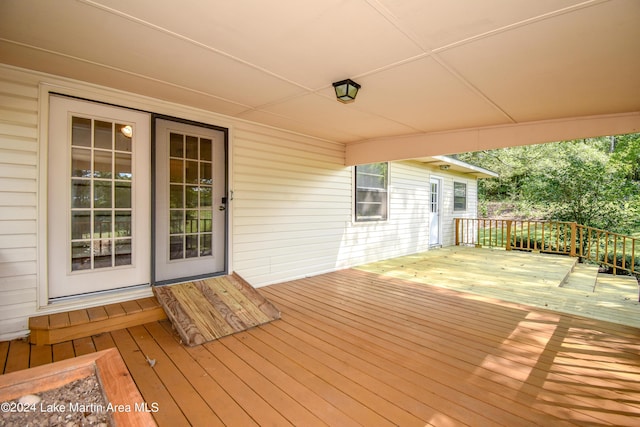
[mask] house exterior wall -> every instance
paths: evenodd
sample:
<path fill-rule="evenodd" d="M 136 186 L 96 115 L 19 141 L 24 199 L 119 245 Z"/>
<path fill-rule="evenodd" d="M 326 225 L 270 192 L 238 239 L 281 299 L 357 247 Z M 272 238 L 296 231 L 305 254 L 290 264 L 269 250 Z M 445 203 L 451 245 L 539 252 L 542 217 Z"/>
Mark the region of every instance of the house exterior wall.
<path fill-rule="evenodd" d="M 47 100 L 42 84 L 69 90 L 76 95 L 83 94 L 87 98 L 229 128 L 229 189 L 232 193 L 229 209 L 229 271 L 236 271 L 256 287 L 335 270 L 382 259 L 424 251 L 429 248 L 429 180 L 432 173 L 443 178 L 442 222 L 444 245 L 453 244 L 453 216 L 476 216 L 476 181 L 462 176 L 456 177 L 414 161 L 391 163 L 389 169 L 389 218 L 386 222 L 353 222 L 353 167 L 344 167 L 345 145 L 308 137 L 194 109 L 97 87 L 65 79 L 0 65 L 0 340 L 26 334 L 28 316 L 69 309 L 69 306 L 47 306 L 43 291 L 46 286 L 46 213 L 43 209 L 46 187 L 40 178 L 43 169 L 41 151 L 46 149 Z M 464 212 L 453 212 L 453 180 L 467 183 L 468 209 Z M 93 302 L 100 305 L 111 301 L 101 299 Z"/>

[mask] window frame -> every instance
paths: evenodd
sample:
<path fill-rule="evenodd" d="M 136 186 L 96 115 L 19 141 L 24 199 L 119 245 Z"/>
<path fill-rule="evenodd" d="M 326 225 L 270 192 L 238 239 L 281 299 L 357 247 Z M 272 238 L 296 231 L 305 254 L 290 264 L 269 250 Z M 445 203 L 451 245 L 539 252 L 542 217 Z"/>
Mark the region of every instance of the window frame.
<path fill-rule="evenodd" d="M 467 183 L 463 182 L 455 181 L 453 183 L 453 211 L 459 212 L 466 211 L 468 206 L 467 199 L 468 201 L 468 193 L 467 189 L 468 189 Z M 455 193 L 457 193 L 458 188 L 464 188 L 464 196 L 459 196 Z M 459 207 L 458 200 L 461 197 L 463 197 L 463 207 Z"/>
<path fill-rule="evenodd" d="M 373 163 L 354 166 L 353 171 L 354 181 L 353 192 L 354 200 L 353 205 L 354 209 L 353 216 L 353 221 L 359 223 L 384 222 L 389 220 L 389 180 L 390 174 L 389 172 L 390 162 L 376 162 L 378 163 Z M 365 216 L 359 213 L 359 205 L 363 203 L 358 201 L 358 196 L 361 191 L 371 193 L 375 193 L 383 195 L 384 200 L 381 201 L 380 205 L 381 211 L 379 215 L 371 215 Z M 359 186 L 359 174 L 363 175 L 376 176 L 375 174 L 364 172 L 359 172 L 358 167 L 376 165 L 385 165 L 385 173 L 377 175 L 378 176 L 383 178 L 384 184 L 384 188 L 369 187 L 363 186 Z"/>

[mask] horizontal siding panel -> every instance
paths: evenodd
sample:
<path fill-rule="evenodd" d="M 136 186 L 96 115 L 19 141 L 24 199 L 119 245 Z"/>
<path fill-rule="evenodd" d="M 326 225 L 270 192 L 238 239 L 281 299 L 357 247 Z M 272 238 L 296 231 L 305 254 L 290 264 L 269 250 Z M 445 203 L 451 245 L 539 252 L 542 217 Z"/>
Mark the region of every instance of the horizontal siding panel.
<path fill-rule="evenodd" d="M 267 224 L 251 225 L 237 225 L 238 220 L 234 225 L 234 234 L 242 235 L 253 234 L 276 233 L 280 233 L 294 231 L 302 231 L 312 229 L 320 232 L 329 231 L 343 227 L 347 224 L 345 221 L 332 221 L 328 220 L 321 223 L 311 223 L 307 221 L 296 223 L 283 222 L 277 223 L 271 222 Z"/>
<path fill-rule="evenodd" d="M 5 277 L 0 277 L 0 288 L 4 291 L 18 290 L 25 289 L 36 289 L 36 275 L 27 275 L 29 276 Z"/>
<path fill-rule="evenodd" d="M 25 83 L 20 82 L 15 79 L 0 77 L 0 94 L 12 95 L 15 97 L 24 98 L 33 100 L 37 100 L 38 96 L 38 90 L 37 85 L 33 84 Z"/>
<path fill-rule="evenodd" d="M 26 303 L 7 305 L 0 305 L 0 319 L 3 319 L 3 322 L 7 322 L 11 319 L 20 319 L 20 325 L 24 324 L 24 328 L 26 328 L 28 323 L 28 317 L 25 317 L 25 313 L 34 313 L 34 302 L 26 302 Z M 2 330 L 1 328 L 0 333 L 7 331 L 7 332 L 11 331 L 12 332 L 16 330 L 6 328 L 3 324 Z"/>
<path fill-rule="evenodd" d="M 246 145 L 254 146 L 263 145 L 274 147 L 279 151 L 285 151 L 309 153 L 316 155 L 323 155 L 336 158 L 343 161 L 346 150 L 345 145 L 286 133 L 273 129 L 268 129 L 260 126 L 246 127 L 242 123 L 234 128 L 234 136 L 237 141 L 237 146 L 242 147 Z"/>
<path fill-rule="evenodd" d="M 36 180 L 37 178 L 37 169 L 35 163 L 32 165 L 4 164 L 0 162 L 0 178 L 11 178 L 15 179 Z M 9 191 L 15 191 L 12 187 Z"/>
<path fill-rule="evenodd" d="M 0 263 L 7 263 L 29 261 L 36 261 L 37 257 L 36 248 L 11 248 L 9 249 L 0 249 Z"/>
<path fill-rule="evenodd" d="M 25 248 L 36 247 L 36 238 L 35 234 L 4 234 L 0 239 L 0 249 L 15 248 Z"/>
<path fill-rule="evenodd" d="M 36 219 L 37 215 L 36 208 L 35 206 L 0 206 L 0 220 L 4 221 L 5 220 Z"/>
<path fill-rule="evenodd" d="M 13 109 L 6 106 L 0 105 L 0 115 L 3 121 L 23 124 L 24 125 L 29 125 L 35 127 L 37 126 L 38 116 L 35 112 L 19 110 Z"/>
<path fill-rule="evenodd" d="M 13 234 L 35 234 L 37 230 L 37 224 L 35 219 L 29 220 L 19 219 L 21 220 L 10 220 L 0 221 L 0 236 L 4 235 Z"/>
<path fill-rule="evenodd" d="M 0 292 L 0 306 L 6 306 L 11 305 L 28 303 L 31 301 L 35 301 L 37 297 L 35 289 L 26 289 L 20 290 L 6 291 Z"/>
<path fill-rule="evenodd" d="M 30 152 L 36 153 L 38 146 L 37 142 L 32 139 L 28 138 L 20 138 L 15 136 L 7 135 L 0 135 L 0 149 Z"/>
<path fill-rule="evenodd" d="M 15 137 L 30 138 L 36 140 L 38 131 L 37 126 L 10 122 L 6 122 L 0 119 L 0 134 L 6 135 L 10 135 Z"/>
<path fill-rule="evenodd" d="M 36 98 L 18 97 L 8 94 L 4 93 L 0 93 L 0 105 L 2 105 L 6 108 L 10 108 L 16 110 L 20 110 L 30 112 L 38 112 L 38 102 Z"/>
<path fill-rule="evenodd" d="M 331 215 L 335 216 L 338 215 L 346 219 L 350 215 L 351 211 L 348 207 L 345 207 L 339 211 L 334 207 L 329 206 L 325 207 L 317 206 L 317 207 L 306 209 L 291 208 L 283 209 L 256 209 L 258 208 L 239 210 L 234 213 L 234 217 L 256 217 L 265 218 L 263 223 L 268 224 L 271 216 L 276 216 L 288 218 L 292 222 L 301 222 L 305 223 L 308 221 L 304 218 L 310 215 Z"/>
<path fill-rule="evenodd" d="M 31 165 L 36 165 L 37 160 L 37 156 L 34 152 L 24 151 L 10 150 L 0 149 L 0 152 L 3 164 Z"/>
<path fill-rule="evenodd" d="M 36 193 L 20 193 L 0 192 L 0 199 L 5 207 L 12 206 L 36 206 Z"/>
<path fill-rule="evenodd" d="M 10 178 L 0 177 L 0 192 L 37 192 L 37 184 L 35 179 L 16 179 Z"/>
<path fill-rule="evenodd" d="M 255 214 L 251 216 L 234 217 L 234 227 L 239 226 L 271 226 L 284 224 L 285 225 L 292 224 L 291 218 L 285 217 L 270 217 L 267 222 L 264 217 L 258 214 Z M 294 223 L 301 224 L 306 224 L 307 228 L 318 225 L 321 227 L 332 224 L 337 227 L 341 227 L 346 223 L 350 222 L 350 218 L 332 219 L 322 215 L 310 215 L 304 217 L 302 220 Z"/>
<path fill-rule="evenodd" d="M 21 262 L 4 262 L 0 263 L 0 277 L 10 277 L 30 275 L 36 274 L 37 265 L 35 261 L 23 261 Z"/>
<path fill-rule="evenodd" d="M 234 158 L 241 164 L 257 164 L 259 167 L 262 162 L 266 164 L 273 164 L 282 166 L 289 165 L 293 171 L 304 172 L 306 168 L 326 169 L 330 165 L 339 165 L 339 159 L 330 157 L 322 158 L 322 156 L 314 155 L 310 158 L 310 153 L 304 152 L 297 155 L 289 152 L 283 153 L 277 153 L 272 151 L 274 147 L 265 147 L 269 150 L 248 147 L 244 148 L 234 146 Z"/>

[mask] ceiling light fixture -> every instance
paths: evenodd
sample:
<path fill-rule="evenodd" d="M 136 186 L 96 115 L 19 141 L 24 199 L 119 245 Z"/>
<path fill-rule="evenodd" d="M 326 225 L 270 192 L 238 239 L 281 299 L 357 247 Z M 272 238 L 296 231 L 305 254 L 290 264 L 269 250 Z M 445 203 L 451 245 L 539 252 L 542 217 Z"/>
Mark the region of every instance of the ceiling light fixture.
<path fill-rule="evenodd" d="M 358 92 L 361 87 L 358 83 L 355 82 L 350 79 L 346 79 L 338 82 L 333 83 L 337 99 L 343 103 L 349 103 L 354 101 Z"/>

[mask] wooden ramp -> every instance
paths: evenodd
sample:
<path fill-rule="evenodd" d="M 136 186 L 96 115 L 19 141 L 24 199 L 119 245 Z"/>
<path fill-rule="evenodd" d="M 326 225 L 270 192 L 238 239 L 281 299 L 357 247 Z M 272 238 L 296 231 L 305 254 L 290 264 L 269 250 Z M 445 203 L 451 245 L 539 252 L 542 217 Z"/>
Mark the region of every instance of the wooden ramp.
<path fill-rule="evenodd" d="M 189 346 L 197 345 L 245 330 L 280 318 L 280 313 L 278 309 L 238 275 L 234 275 L 217 277 L 167 286 L 154 287 L 155 295 L 179 334 L 183 343 Z"/>

